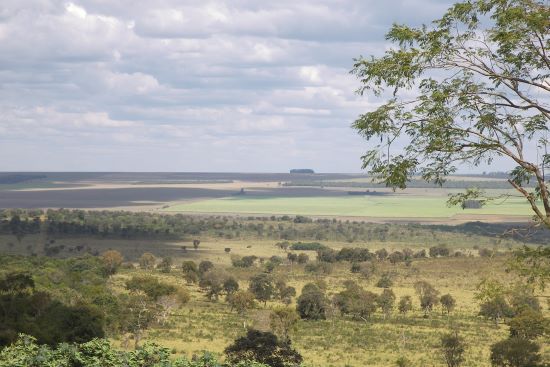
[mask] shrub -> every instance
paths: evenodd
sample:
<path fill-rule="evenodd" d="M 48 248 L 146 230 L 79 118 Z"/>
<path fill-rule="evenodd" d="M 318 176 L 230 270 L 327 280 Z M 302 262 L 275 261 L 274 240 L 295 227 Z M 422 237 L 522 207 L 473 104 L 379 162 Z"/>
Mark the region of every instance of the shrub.
<path fill-rule="evenodd" d="M 297 298 L 297 311 L 302 319 L 317 320 L 326 318 L 326 313 L 327 301 L 325 295 L 318 286 L 312 283 L 308 283 L 303 287 L 301 295 Z"/>
<path fill-rule="evenodd" d="M 459 337 L 457 333 L 450 333 L 452 334 L 443 335 L 441 339 L 441 347 L 444 357 L 446 363 L 448 367 L 458 367 L 464 360 L 464 355 L 465 348 L 463 340 Z"/>
<path fill-rule="evenodd" d="M 410 311 L 412 310 L 412 300 L 411 296 L 402 296 L 400 299 L 398 306 L 398 309 L 400 313 L 405 314 Z"/>
<path fill-rule="evenodd" d="M 300 242 L 296 242 L 298 243 L 293 243 L 290 247 L 291 250 L 302 251 L 319 251 L 317 250 L 327 249 L 327 246 L 317 242 L 310 242 L 306 243 Z"/>
<path fill-rule="evenodd" d="M 497 367 L 505 366 L 508 367 L 535 367 L 540 366 L 541 358 L 539 353 L 540 347 L 533 342 L 525 339 L 513 337 L 499 342 L 492 345 L 490 358 L 492 366 Z"/>
<path fill-rule="evenodd" d="M 292 348 L 290 340 L 282 342 L 271 332 L 264 332 L 252 329 L 247 332 L 246 336 L 237 339 L 230 345 L 224 351 L 227 358 L 228 362 L 235 364 L 243 362 L 252 361 L 260 362 L 272 367 L 286 367 L 299 366 L 302 361 L 302 357 L 297 351 Z"/>
<path fill-rule="evenodd" d="M 446 295 L 441 296 L 440 301 L 442 307 L 446 312 L 448 314 L 453 310 L 456 304 L 456 302 L 454 298 L 449 294 L 444 294 Z"/>
<path fill-rule="evenodd" d="M 391 273 L 387 272 L 386 272 L 382 274 L 380 278 L 376 284 L 376 287 L 381 288 L 389 288 L 393 286 L 393 282 Z"/>

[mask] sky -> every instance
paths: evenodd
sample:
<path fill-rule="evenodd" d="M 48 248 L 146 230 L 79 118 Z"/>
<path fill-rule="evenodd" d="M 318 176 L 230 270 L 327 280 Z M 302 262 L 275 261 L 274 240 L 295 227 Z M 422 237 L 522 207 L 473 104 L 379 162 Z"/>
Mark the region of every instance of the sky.
<path fill-rule="evenodd" d="M 349 73 L 355 57 L 382 54 L 387 45 L 383 36 L 393 22 L 415 25 L 427 23 L 441 15 L 451 2 L 444 0 L 320 0 L 312 1 L 286 0 L 267 2 L 255 0 L 207 1 L 160 0 L 154 1 L 118 0 L 76 0 L 72 2 L 45 0 L 2 0 L 0 4 L 0 171 L 182 171 L 285 172 L 292 168 L 312 168 L 319 172 L 361 172 L 360 157 L 368 147 L 350 126 L 356 117 L 378 103 L 367 96 L 359 97 L 355 92 L 360 83 Z"/>

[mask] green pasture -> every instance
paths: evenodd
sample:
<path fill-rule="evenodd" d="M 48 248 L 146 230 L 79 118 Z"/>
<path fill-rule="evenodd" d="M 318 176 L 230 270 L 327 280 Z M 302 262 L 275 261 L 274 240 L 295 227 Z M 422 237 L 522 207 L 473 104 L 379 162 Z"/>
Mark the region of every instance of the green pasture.
<path fill-rule="evenodd" d="M 357 217 L 405 217 L 409 218 L 420 217 L 444 218 L 459 214 L 526 215 L 532 215 L 529 205 L 522 198 L 510 198 L 489 204 L 481 209 L 468 209 L 464 210 L 459 207 L 448 207 L 446 203 L 447 197 L 441 196 L 387 195 L 389 196 L 348 196 L 326 197 L 274 197 L 244 196 L 213 199 L 173 205 L 164 210 L 175 212 L 231 213 L 269 214 L 346 216 Z"/>

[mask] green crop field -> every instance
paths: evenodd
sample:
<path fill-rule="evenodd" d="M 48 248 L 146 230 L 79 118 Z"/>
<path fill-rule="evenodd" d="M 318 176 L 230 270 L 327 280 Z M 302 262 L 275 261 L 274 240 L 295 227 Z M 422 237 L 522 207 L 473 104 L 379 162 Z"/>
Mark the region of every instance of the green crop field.
<path fill-rule="evenodd" d="M 387 196 L 349 196 L 327 197 L 295 197 L 291 198 L 279 197 L 264 197 L 244 196 L 205 200 L 181 204 L 176 204 L 164 210 L 174 212 L 229 213 L 279 214 L 300 215 L 308 215 L 389 217 L 397 218 L 402 217 L 412 218 L 423 217 L 444 218 L 459 214 L 526 215 L 531 215 L 529 206 L 520 198 L 510 198 L 503 202 L 489 204 L 481 209 L 471 209 L 463 210 L 457 206 L 449 208 L 446 204 L 446 197 L 437 196 L 389 195 Z"/>

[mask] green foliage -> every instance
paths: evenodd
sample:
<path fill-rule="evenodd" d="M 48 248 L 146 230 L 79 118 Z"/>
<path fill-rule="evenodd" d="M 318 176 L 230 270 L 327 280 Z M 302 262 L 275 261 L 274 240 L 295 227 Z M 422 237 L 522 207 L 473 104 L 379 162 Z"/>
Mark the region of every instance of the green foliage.
<path fill-rule="evenodd" d="M 474 164 L 491 163 L 495 157 L 504 157 L 519 166 L 511 175 L 509 182 L 529 203 L 538 220 L 550 228 L 550 206 L 548 190 L 539 165 L 525 157 L 524 146 L 533 145 L 547 130 L 547 125 L 550 120 L 550 107 L 544 97 L 550 90 L 545 80 L 550 76 L 550 60 L 546 50 L 550 49 L 550 8 L 541 0 L 480 0 L 474 2 L 466 1 L 457 3 L 430 26 L 412 27 L 395 23 L 385 37 L 395 46 L 387 49 L 383 56 L 356 59 L 352 72 L 361 81 L 360 94 L 370 92 L 376 96 L 387 96 L 386 92 L 394 93 L 382 105 L 359 116 L 353 125 L 360 135 L 375 144 L 363 157 L 363 164 L 377 180 L 392 188 L 405 188 L 412 176 L 419 175 L 427 181 L 442 184 L 447 176 L 456 171 L 459 164 Z M 405 142 L 405 148 L 390 156 L 384 154 L 395 140 Z M 537 190 L 529 193 L 523 186 L 533 176 L 537 184 Z M 451 197 L 451 203 L 462 203 L 465 197 Z M 409 89 L 416 89 L 418 97 L 411 99 Z M 544 210 L 538 209 L 536 198 L 542 199 Z"/>
<path fill-rule="evenodd" d="M 235 309 L 238 313 L 242 315 L 249 309 L 253 308 L 255 305 L 255 298 L 254 294 L 249 291 L 245 290 L 241 290 L 234 293 L 228 295 L 227 300 L 231 308 L 231 310 Z"/>
<path fill-rule="evenodd" d="M 302 319 L 315 320 L 326 319 L 327 300 L 323 291 L 314 283 L 308 283 L 303 288 L 300 296 L 298 296 L 296 310 Z"/>
<path fill-rule="evenodd" d="M 345 289 L 334 296 L 334 302 L 342 314 L 348 314 L 355 318 L 364 320 L 368 318 L 376 311 L 378 298 L 374 293 L 365 290 L 353 281 L 345 281 Z M 392 296 L 387 292 L 385 301 L 384 299 L 385 306 L 389 306 L 385 303 L 392 301 L 388 298 Z"/>
<path fill-rule="evenodd" d="M 134 276 L 126 282 L 126 288 L 131 291 L 141 291 L 145 293 L 149 298 L 155 301 L 159 299 L 162 296 L 173 294 L 177 291 L 175 286 L 159 281 L 156 277 L 150 276 Z"/>
<path fill-rule="evenodd" d="M 393 286 L 393 278 L 392 274 L 388 272 L 384 272 L 381 276 L 379 280 L 377 281 L 376 286 L 380 288 L 389 288 Z"/>
<path fill-rule="evenodd" d="M 441 295 L 440 302 L 442 307 L 446 312 L 448 314 L 455 309 L 456 301 L 450 294 L 446 294 L 442 296 Z"/>
<path fill-rule="evenodd" d="M 398 309 L 400 313 L 405 314 L 410 311 L 412 310 L 412 300 L 411 296 L 402 296 L 400 299 L 398 306 Z"/>
<path fill-rule="evenodd" d="M 217 360 L 213 355 L 207 352 L 192 360 L 184 358 L 170 360 L 170 350 L 159 346 L 153 343 L 149 343 L 134 351 L 120 351 L 113 348 L 106 339 L 96 339 L 80 344 L 61 344 L 54 349 L 47 346 L 37 344 L 36 339 L 25 335 L 20 335 L 16 343 L 0 350 L 0 367 L 97 367 L 101 366 L 116 367 L 222 367 L 222 363 Z M 268 367 L 256 362 L 243 361 L 226 365 L 226 367 Z"/>
<path fill-rule="evenodd" d="M 290 249 L 292 250 L 303 251 L 316 251 L 328 248 L 326 246 L 320 243 L 316 242 L 298 242 L 290 245 Z"/>
<path fill-rule="evenodd" d="M 97 308 L 83 304 L 68 306 L 56 300 L 47 292 L 35 290 L 33 278 L 27 273 L 10 273 L 0 281 L 0 330 L 0 345 L 6 345 L 14 341 L 19 333 L 31 334 L 38 339 L 40 343 L 53 344 L 64 342 L 80 342 L 104 336 L 103 324 L 104 318 Z"/>
<path fill-rule="evenodd" d="M 419 281 L 414 284 L 415 291 L 418 295 L 420 302 L 421 309 L 424 310 L 425 314 L 426 314 L 432 310 L 434 306 L 438 304 L 439 300 L 438 296 L 439 292 L 429 283 L 425 281 Z"/>
<path fill-rule="evenodd" d="M 542 247 L 532 248 L 525 246 L 519 250 L 515 251 L 513 261 L 510 262 L 510 267 L 526 278 L 531 283 L 539 285 L 541 289 L 544 289 L 547 282 L 550 281 L 550 247 Z"/>
<path fill-rule="evenodd" d="M 441 347 L 447 367 L 457 367 L 461 365 L 464 360 L 464 356 L 465 348 L 463 339 L 455 332 L 450 334 L 443 335 L 441 338 Z"/>
<path fill-rule="evenodd" d="M 152 254 L 148 252 L 145 252 L 139 259 L 139 267 L 145 270 L 151 270 L 155 268 L 156 262 L 156 257 Z"/>
<path fill-rule="evenodd" d="M 541 357 L 539 353 L 540 347 L 534 342 L 525 339 L 513 337 L 496 343 L 491 348 L 491 362 L 494 367 L 499 367 L 503 366 L 508 367 L 532 367 L 543 366 L 541 363 Z"/>
<path fill-rule="evenodd" d="M 275 286 L 273 282 L 273 278 L 269 275 L 264 273 L 261 273 L 254 276 L 250 279 L 249 290 L 255 296 L 257 300 L 264 303 L 271 299 L 275 294 Z"/>
<path fill-rule="evenodd" d="M 530 308 L 526 308 L 517 314 L 509 321 L 510 331 L 510 336 L 531 340 L 535 339 L 546 334 L 550 333 L 550 322 L 543 315 L 540 311 L 536 311 Z"/>
<path fill-rule="evenodd" d="M 284 367 L 299 366 L 302 361 L 302 357 L 297 351 L 292 348 L 290 340 L 284 341 L 279 341 L 277 337 L 270 332 L 264 332 L 256 330 L 249 330 L 246 335 L 238 339 L 224 350 L 228 361 L 234 364 L 241 362 L 254 361 L 265 364 L 271 367 Z"/>

